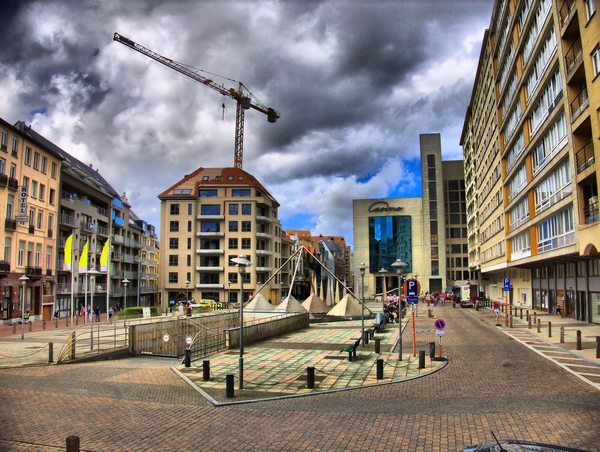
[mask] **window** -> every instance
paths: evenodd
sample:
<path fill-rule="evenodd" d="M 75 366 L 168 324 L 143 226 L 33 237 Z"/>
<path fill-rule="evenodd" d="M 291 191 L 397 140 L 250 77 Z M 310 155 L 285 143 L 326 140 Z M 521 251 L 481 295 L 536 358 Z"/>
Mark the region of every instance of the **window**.
<path fill-rule="evenodd" d="M 169 241 L 169 249 L 178 249 L 178 238 L 170 238 Z"/>
<path fill-rule="evenodd" d="M 38 182 L 34 180 L 32 180 L 30 197 L 31 196 L 33 198 L 37 198 L 37 190 Z"/>
<path fill-rule="evenodd" d="M 596 76 L 600 73 L 600 45 L 598 45 L 594 51 L 593 51 L 591 56 L 592 60 L 593 71 L 593 75 Z"/>
<path fill-rule="evenodd" d="M 39 230 L 43 229 L 43 213 L 41 210 L 37 212 L 37 221 L 36 228 Z"/>
<path fill-rule="evenodd" d="M 1 139 L 1 150 L 3 151 L 7 151 L 7 144 L 8 134 L 7 132 L 3 130 L 2 132 Z"/>
<path fill-rule="evenodd" d="M 31 165 L 31 159 L 32 149 L 28 147 L 26 147 L 24 157 L 24 163 L 27 165 Z"/>
<path fill-rule="evenodd" d="M 179 215 L 179 204 L 171 204 L 170 207 L 170 214 L 173 215 Z"/>
<path fill-rule="evenodd" d="M 237 232 L 238 230 L 238 221 L 229 221 L 229 232 Z"/>
<path fill-rule="evenodd" d="M 187 227 L 187 231 L 190 232 L 192 232 L 192 222 L 190 221 L 188 221 Z"/>
<path fill-rule="evenodd" d="M 7 198 L 6 214 L 6 218 L 8 219 L 12 219 L 13 215 L 14 195 L 10 194 L 9 194 Z"/>
<path fill-rule="evenodd" d="M 242 232 L 251 232 L 251 222 L 249 221 L 242 221 L 242 226 L 241 228 Z"/>
<path fill-rule="evenodd" d="M 177 283 L 178 281 L 178 273 L 176 272 L 169 272 L 168 277 L 169 279 L 169 283 Z"/>
<path fill-rule="evenodd" d="M 220 215 L 220 205 L 201 205 L 201 215 Z"/>
<path fill-rule="evenodd" d="M 587 18 L 588 22 L 594 14 L 596 9 L 595 2 L 595 0 L 585 0 L 585 5 Z"/>
<path fill-rule="evenodd" d="M 242 238 L 241 241 L 241 248 L 244 249 L 250 249 L 251 247 L 251 239 L 249 238 Z"/>
<path fill-rule="evenodd" d="M 39 168 L 40 155 L 38 152 L 34 152 L 33 167 L 34 169 L 38 170 Z"/>
<path fill-rule="evenodd" d="M 179 230 L 179 222 L 177 221 L 170 221 L 170 232 L 178 232 Z"/>
<path fill-rule="evenodd" d="M 232 189 L 231 196 L 234 197 L 250 197 L 251 195 L 251 190 L 249 189 Z"/>
<path fill-rule="evenodd" d="M 242 215 L 251 215 L 251 204 L 242 204 Z"/>
<path fill-rule="evenodd" d="M 57 175 L 57 164 L 56 162 L 52 162 L 51 167 L 51 177 L 54 179 L 56 179 Z"/>
<path fill-rule="evenodd" d="M 17 265 L 18 267 L 22 267 L 24 266 L 25 252 L 25 242 L 23 241 L 19 241 L 18 248 L 18 256 Z"/>
<path fill-rule="evenodd" d="M 53 223 L 54 219 L 53 218 L 53 214 L 49 213 L 48 216 L 47 224 L 48 226 L 48 231 L 51 232 L 54 228 L 53 227 Z M 52 235 L 50 232 L 49 236 L 50 237 L 52 237 Z"/>
<path fill-rule="evenodd" d="M 12 156 L 17 157 L 18 155 L 18 139 L 15 137 L 13 137 L 12 144 L 12 150 L 11 154 Z"/>
<path fill-rule="evenodd" d="M 218 196 L 218 192 L 217 189 L 199 189 L 199 197 L 216 197 Z"/>
<path fill-rule="evenodd" d="M 228 273 L 228 282 L 233 284 L 237 284 L 238 280 L 238 273 Z"/>
<path fill-rule="evenodd" d="M 11 241 L 12 241 L 11 237 L 5 237 L 4 250 L 4 258 L 3 260 L 9 263 L 11 262 Z"/>
<path fill-rule="evenodd" d="M 188 205 L 188 215 L 192 215 L 193 211 L 193 205 L 194 204 L 190 203 Z"/>
<path fill-rule="evenodd" d="M 44 201 L 45 199 L 45 186 L 44 184 L 40 184 L 39 187 L 39 195 L 38 197 L 40 201 Z"/>
<path fill-rule="evenodd" d="M 220 223 L 216 222 L 203 221 L 202 223 L 201 221 L 201 232 L 220 232 Z"/>
<path fill-rule="evenodd" d="M 228 266 L 232 267 L 236 266 L 236 264 L 232 262 L 232 259 L 239 257 L 236 255 L 229 255 L 227 261 L 228 262 Z"/>
<path fill-rule="evenodd" d="M 237 215 L 238 213 L 238 204 L 230 204 L 229 207 L 229 214 L 232 215 Z"/>
<path fill-rule="evenodd" d="M 191 255 L 187 255 L 186 260 L 186 264 L 188 267 L 191 266 Z M 188 276 L 188 281 L 189 279 L 189 274 Z"/>
<path fill-rule="evenodd" d="M 169 266 L 177 266 L 178 264 L 178 255 L 169 255 Z"/>
<path fill-rule="evenodd" d="M 29 178 L 25 176 L 24 175 L 22 184 L 26 189 L 29 194 Z"/>
<path fill-rule="evenodd" d="M 41 244 L 37 243 L 35 247 L 35 257 L 34 266 L 39 268 L 40 266 L 41 268 Z"/>
<path fill-rule="evenodd" d="M 50 187 L 49 196 L 49 203 L 50 205 L 54 205 L 55 203 L 55 189 L 51 188 Z"/>
<path fill-rule="evenodd" d="M 237 249 L 238 247 L 238 239 L 236 238 L 229 238 L 229 244 L 228 248 L 231 249 Z"/>
<path fill-rule="evenodd" d="M 46 174 L 47 168 L 47 157 L 43 156 L 41 158 L 41 172 L 44 174 Z"/>
<path fill-rule="evenodd" d="M 189 236 L 187 239 L 187 248 L 188 250 L 192 248 L 192 240 Z"/>

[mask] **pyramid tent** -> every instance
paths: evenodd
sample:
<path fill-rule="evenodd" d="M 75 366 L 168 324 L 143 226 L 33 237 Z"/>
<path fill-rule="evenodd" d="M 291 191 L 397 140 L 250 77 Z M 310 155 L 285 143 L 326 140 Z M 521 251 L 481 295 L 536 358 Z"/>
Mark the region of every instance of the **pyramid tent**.
<path fill-rule="evenodd" d="M 312 313 L 327 313 L 331 308 L 325 304 L 316 294 L 312 293 L 301 305 L 308 311 Z"/>
<path fill-rule="evenodd" d="M 256 311 L 263 312 L 267 311 L 272 311 L 276 308 L 270 304 L 262 294 L 258 293 L 244 306 L 244 310 L 249 311 Z"/>
<path fill-rule="evenodd" d="M 328 315 L 345 317 L 360 316 L 362 315 L 362 307 L 358 300 L 349 294 L 346 294 L 338 304 L 337 304 L 327 313 Z M 371 312 L 365 306 L 365 311 Z"/>
<path fill-rule="evenodd" d="M 290 296 L 285 298 L 273 311 L 280 312 L 305 312 L 308 310 L 297 301 L 291 294 Z"/>

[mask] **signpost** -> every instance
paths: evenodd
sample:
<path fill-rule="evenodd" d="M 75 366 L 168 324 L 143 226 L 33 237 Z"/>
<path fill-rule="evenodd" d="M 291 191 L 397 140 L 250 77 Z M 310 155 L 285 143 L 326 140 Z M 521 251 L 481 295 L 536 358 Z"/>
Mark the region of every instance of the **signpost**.
<path fill-rule="evenodd" d="M 509 304 L 510 282 L 510 278 L 504 278 L 504 281 L 503 290 L 505 293 L 505 326 L 509 325 Z"/>
<path fill-rule="evenodd" d="M 418 296 L 420 292 L 420 283 L 415 279 L 407 279 L 404 283 L 403 288 L 406 298 L 407 303 L 418 303 Z M 415 318 L 415 311 L 416 310 L 412 309 L 412 336 L 413 352 L 413 356 L 416 356 L 416 341 Z"/>
<path fill-rule="evenodd" d="M 440 352 L 439 351 L 440 358 L 442 355 L 442 351 L 443 347 L 442 342 L 442 338 L 446 324 L 446 323 L 443 319 L 439 318 L 437 320 L 436 318 L 434 325 L 436 330 L 436 334 L 439 338 Z"/>

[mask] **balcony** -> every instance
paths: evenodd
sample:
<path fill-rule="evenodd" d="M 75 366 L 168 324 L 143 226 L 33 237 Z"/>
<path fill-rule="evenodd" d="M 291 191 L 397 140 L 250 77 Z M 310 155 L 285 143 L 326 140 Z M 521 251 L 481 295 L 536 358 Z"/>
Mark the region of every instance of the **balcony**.
<path fill-rule="evenodd" d="M 0 278 L 3 278 L 7 276 L 10 271 L 10 263 L 6 261 L 0 260 Z"/>
<path fill-rule="evenodd" d="M 7 186 L 8 184 L 8 177 L 6 174 L 0 173 L 0 186 Z"/>
<path fill-rule="evenodd" d="M 224 254 L 224 250 L 222 249 L 197 249 L 196 252 L 197 254 L 206 255 L 222 255 Z"/>
<path fill-rule="evenodd" d="M 599 221 L 600 217 L 598 197 L 593 197 L 589 199 L 588 204 L 583 210 L 584 214 L 585 224 L 591 224 Z"/>
<path fill-rule="evenodd" d="M 80 224 L 80 229 L 83 231 L 85 231 L 93 233 L 95 229 L 95 225 L 91 222 L 85 221 L 81 221 Z"/>
<path fill-rule="evenodd" d="M 224 271 L 224 267 L 220 266 L 197 266 L 196 269 L 196 271 L 201 272 L 222 272 Z"/>
<path fill-rule="evenodd" d="M 111 260 L 113 261 L 122 262 L 123 260 L 123 253 L 119 253 L 113 252 L 111 255 Z"/>
<path fill-rule="evenodd" d="M 256 235 L 257 238 L 262 238 L 271 239 L 273 238 L 272 235 L 264 232 L 257 232 Z"/>
<path fill-rule="evenodd" d="M 120 235 L 116 234 L 113 234 L 112 238 L 113 244 L 123 244 L 124 242 L 124 237 Z"/>
<path fill-rule="evenodd" d="M 5 230 L 8 231 L 16 231 L 17 225 L 17 221 L 9 218 L 6 218 L 5 221 Z"/>
<path fill-rule="evenodd" d="M 76 218 L 73 216 L 65 214 L 61 214 L 59 217 L 59 224 L 61 225 L 65 225 L 70 226 L 74 228 L 76 227 Z"/>
<path fill-rule="evenodd" d="M 19 184 L 17 179 L 10 177 L 8 179 L 8 188 L 14 191 L 17 191 L 18 187 Z"/>
<path fill-rule="evenodd" d="M 265 250 L 257 249 L 255 253 L 256 253 L 256 255 L 268 256 L 272 255 L 272 252 L 268 250 Z"/>
<path fill-rule="evenodd" d="M 100 235 L 105 237 L 109 237 L 110 233 L 109 234 L 109 229 L 106 227 L 101 226 L 97 226 L 97 230 L 96 231 L 97 235 Z"/>
<path fill-rule="evenodd" d="M 564 27 L 568 21 L 569 18 L 571 13 L 575 7 L 576 5 L 576 0 L 565 0 L 561 6 L 559 11 L 559 15 L 561 27 Z"/>
<path fill-rule="evenodd" d="M 256 217 L 256 221 L 262 223 L 272 223 L 272 219 L 266 216 L 261 215 L 257 215 Z"/>
<path fill-rule="evenodd" d="M 571 123 L 573 123 L 582 113 L 589 105 L 589 100 L 587 88 L 588 87 L 584 87 L 570 104 L 571 118 Z"/>
<path fill-rule="evenodd" d="M 197 215 L 197 220 L 208 221 L 208 220 L 215 221 L 224 221 L 225 218 L 224 215 L 199 215 L 201 214 Z"/>
<path fill-rule="evenodd" d="M 36 267 L 29 266 L 25 267 L 25 275 L 29 278 L 33 280 L 38 280 L 42 278 L 42 268 L 40 267 Z"/>
<path fill-rule="evenodd" d="M 56 286 L 56 293 L 59 294 L 67 294 L 71 293 L 71 283 L 57 283 Z"/>
<path fill-rule="evenodd" d="M 578 175 L 580 173 L 590 166 L 595 162 L 595 158 L 593 145 L 591 140 L 579 150 L 577 151 L 576 156 L 576 161 Z"/>
<path fill-rule="evenodd" d="M 212 231 L 209 231 L 205 232 L 198 232 L 196 233 L 197 237 L 208 237 L 206 238 L 215 237 L 224 237 L 225 235 L 225 233 L 224 232 Z"/>

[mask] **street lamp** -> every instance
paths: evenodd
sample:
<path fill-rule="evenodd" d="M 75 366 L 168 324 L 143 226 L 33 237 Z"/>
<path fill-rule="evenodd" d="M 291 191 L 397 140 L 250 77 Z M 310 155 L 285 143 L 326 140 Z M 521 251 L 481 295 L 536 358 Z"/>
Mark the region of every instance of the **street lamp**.
<path fill-rule="evenodd" d="M 364 305 L 365 301 L 364 296 L 364 282 L 365 272 L 368 267 L 365 263 L 360 263 L 356 268 L 360 270 L 361 278 L 362 301 L 361 306 L 362 309 L 361 314 L 361 330 L 362 344 L 364 348 L 366 342 L 365 338 L 364 319 Z"/>
<path fill-rule="evenodd" d="M 188 287 L 190 283 L 189 279 L 188 281 L 187 279 L 185 283 L 186 285 L 186 304 L 189 303 L 189 291 Z"/>
<path fill-rule="evenodd" d="M 92 313 L 92 319 L 90 323 L 90 350 L 93 350 L 93 320 L 95 313 L 93 306 L 94 292 L 94 284 L 96 275 L 101 274 L 97 270 L 91 269 L 86 272 L 86 293 L 87 291 L 87 285 L 89 281 L 88 276 L 91 276 L 92 282 L 91 290 L 90 309 Z"/>
<path fill-rule="evenodd" d="M 398 278 L 398 293 L 400 301 L 399 302 L 399 310 L 398 308 L 399 316 L 399 332 L 398 341 L 399 353 L 398 357 L 399 361 L 402 361 L 402 330 L 403 332 L 402 325 L 402 305 L 400 297 L 400 288 L 402 280 L 402 274 L 403 270 L 408 264 L 400 259 L 398 259 L 390 266 L 397 268 Z M 414 316 L 413 321 L 414 323 Z"/>
<path fill-rule="evenodd" d="M 124 308 L 123 310 L 124 314 L 124 328 L 126 328 L 126 309 L 127 289 L 127 285 L 130 281 L 126 278 L 122 280 L 122 284 L 123 283 L 125 288 L 124 293 L 124 304 L 123 302 Z"/>
<path fill-rule="evenodd" d="M 382 300 L 382 304 L 384 307 L 387 299 L 386 280 L 386 276 L 387 270 L 384 268 L 383 268 L 377 273 L 380 273 L 382 276 L 383 282 L 382 280 L 383 290 Z"/>
<path fill-rule="evenodd" d="M 22 329 L 21 340 L 24 340 L 24 328 L 25 320 L 24 315 L 25 311 L 26 291 L 26 282 L 31 278 L 29 278 L 24 274 L 18 279 L 22 281 L 22 293 L 21 310 L 21 314 L 22 318 L 21 319 Z"/>
<path fill-rule="evenodd" d="M 231 297 L 230 296 L 231 291 L 230 284 L 231 286 L 231 281 L 228 280 L 227 285 L 228 283 L 228 292 L 226 302 L 227 309 L 229 309 L 229 305 Z"/>
<path fill-rule="evenodd" d="M 243 337 L 243 290 L 244 277 L 243 277 L 246 272 L 246 267 L 250 267 L 252 265 L 245 255 L 241 254 L 236 258 L 232 258 L 230 261 L 235 264 L 238 268 L 239 275 L 240 279 L 240 341 L 239 364 L 239 389 L 243 389 L 243 356 L 244 352 Z"/>

